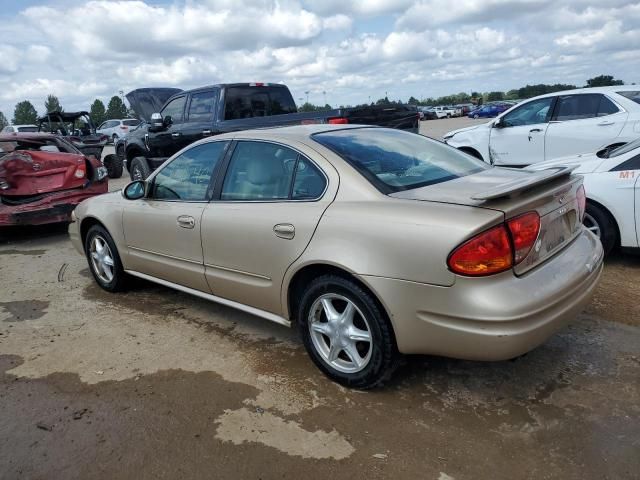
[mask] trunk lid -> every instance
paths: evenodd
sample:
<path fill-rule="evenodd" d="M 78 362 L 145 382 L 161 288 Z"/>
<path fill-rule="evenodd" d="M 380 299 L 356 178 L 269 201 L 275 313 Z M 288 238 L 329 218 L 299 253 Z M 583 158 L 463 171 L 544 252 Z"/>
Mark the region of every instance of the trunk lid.
<path fill-rule="evenodd" d="M 59 153 L 54 153 L 43 151 L 24 151 L 16 150 L 0 157 L 0 195 L 4 197 L 27 197 L 40 195 L 45 193 L 82 187 L 87 182 L 85 157 L 79 154 Z"/>
<path fill-rule="evenodd" d="M 141 120 L 149 122 L 153 113 L 158 113 L 170 97 L 183 91 L 177 88 L 140 88 L 127 93 L 126 97 L 133 109 Z"/>
<path fill-rule="evenodd" d="M 578 207 L 577 190 L 582 184 L 582 177 L 571 175 L 572 168 L 560 167 L 538 171 L 494 167 L 481 172 L 438 184 L 391 194 L 391 197 L 463 205 L 500 211 L 504 214 L 505 221 L 527 212 L 536 211 L 540 217 L 540 231 L 532 249 L 522 262 L 513 268 L 516 275 L 522 274 L 551 257 L 571 242 L 581 232 L 581 214 Z"/>

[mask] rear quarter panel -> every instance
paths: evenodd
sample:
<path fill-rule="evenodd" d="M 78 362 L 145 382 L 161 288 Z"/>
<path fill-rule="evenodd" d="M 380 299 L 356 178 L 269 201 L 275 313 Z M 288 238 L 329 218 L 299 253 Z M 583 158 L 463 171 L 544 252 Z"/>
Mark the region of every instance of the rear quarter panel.
<path fill-rule="evenodd" d="M 354 274 L 385 277 L 443 286 L 452 286 L 455 281 L 455 275 L 447 269 L 447 258 L 452 250 L 469 237 L 501 221 L 503 217 L 500 212 L 478 208 L 412 200 L 393 199 L 383 196 L 379 201 L 336 201 L 325 212 L 307 249 L 288 272 L 289 280 L 300 268 L 310 264 L 318 263 L 336 265 Z"/>

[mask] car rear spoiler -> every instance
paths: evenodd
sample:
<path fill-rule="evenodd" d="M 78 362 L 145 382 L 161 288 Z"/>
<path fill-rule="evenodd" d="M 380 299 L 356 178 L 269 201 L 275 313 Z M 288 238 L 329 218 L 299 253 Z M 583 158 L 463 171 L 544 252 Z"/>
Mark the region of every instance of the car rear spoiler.
<path fill-rule="evenodd" d="M 470 199 L 481 201 L 486 201 L 503 197 L 511 197 L 516 196 L 524 191 L 536 186 L 564 176 L 570 175 L 577 167 L 577 165 L 573 166 L 561 166 L 551 167 L 547 169 L 537 171 L 533 171 L 524 169 L 516 169 L 522 172 L 526 172 L 530 174 L 527 178 L 515 180 L 498 186 L 489 190 L 472 195 Z"/>

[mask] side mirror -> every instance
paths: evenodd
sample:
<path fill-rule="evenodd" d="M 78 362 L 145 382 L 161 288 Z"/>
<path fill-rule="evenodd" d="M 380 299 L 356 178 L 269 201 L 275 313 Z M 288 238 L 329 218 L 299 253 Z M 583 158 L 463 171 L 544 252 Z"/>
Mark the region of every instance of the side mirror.
<path fill-rule="evenodd" d="M 142 180 L 137 180 L 128 184 L 122 191 L 123 197 L 129 200 L 137 200 L 145 197 L 146 190 L 146 182 Z"/>
<path fill-rule="evenodd" d="M 163 122 L 164 127 L 167 128 L 172 125 L 173 121 L 172 122 L 172 117 L 169 115 L 168 115 L 164 117 Z"/>
<path fill-rule="evenodd" d="M 504 128 L 506 127 L 506 123 L 504 121 L 502 117 L 494 121 L 493 128 L 497 128 L 499 129 Z"/>
<path fill-rule="evenodd" d="M 160 113 L 153 113 L 151 116 L 150 120 L 149 131 L 154 132 L 160 131 L 164 129 L 165 127 L 165 123 Z"/>

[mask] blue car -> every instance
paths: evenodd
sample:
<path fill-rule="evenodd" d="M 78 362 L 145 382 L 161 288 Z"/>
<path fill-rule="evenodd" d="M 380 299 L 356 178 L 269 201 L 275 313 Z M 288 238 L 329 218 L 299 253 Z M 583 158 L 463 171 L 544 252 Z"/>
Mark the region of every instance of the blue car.
<path fill-rule="evenodd" d="M 486 105 L 472 111 L 468 113 L 468 118 L 492 118 L 497 116 L 511 107 L 511 105 Z"/>

